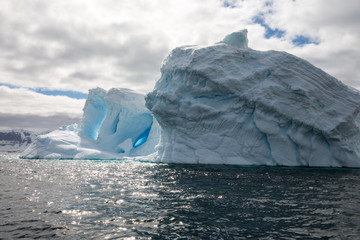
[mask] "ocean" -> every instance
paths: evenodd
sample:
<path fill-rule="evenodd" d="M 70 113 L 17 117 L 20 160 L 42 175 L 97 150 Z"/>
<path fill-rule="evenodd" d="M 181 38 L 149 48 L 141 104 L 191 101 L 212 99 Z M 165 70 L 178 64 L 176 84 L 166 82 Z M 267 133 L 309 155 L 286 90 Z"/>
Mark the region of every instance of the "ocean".
<path fill-rule="evenodd" d="M 347 169 L 293 168 L 277 167 L 247 167 L 215 165 L 183 165 L 161 164 L 129 160 L 32 160 L 20 159 L 18 154 L 0 154 L 0 239 L 199 239 L 360 239 L 360 170 Z"/>

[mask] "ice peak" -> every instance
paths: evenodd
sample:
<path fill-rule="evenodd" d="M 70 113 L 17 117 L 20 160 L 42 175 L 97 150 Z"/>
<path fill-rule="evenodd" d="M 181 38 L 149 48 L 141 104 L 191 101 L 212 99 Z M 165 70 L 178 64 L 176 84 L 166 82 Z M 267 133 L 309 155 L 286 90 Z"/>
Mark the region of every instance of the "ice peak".
<path fill-rule="evenodd" d="M 243 30 L 238 31 L 230 34 L 225 37 L 222 42 L 227 44 L 233 46 L 241 48 L 248 48 L 248 44 L 247 33 L 248 33 L 247 29 L 243 29 Z"/>

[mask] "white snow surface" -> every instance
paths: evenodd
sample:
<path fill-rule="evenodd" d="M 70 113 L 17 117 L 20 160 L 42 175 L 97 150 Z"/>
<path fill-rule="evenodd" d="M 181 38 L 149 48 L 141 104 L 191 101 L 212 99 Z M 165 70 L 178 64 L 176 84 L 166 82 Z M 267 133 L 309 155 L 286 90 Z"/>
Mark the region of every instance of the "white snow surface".
<path fill-rule="evenodd" d="M 131 157 L 148 155 L 155 152 L 155 147 L 159 141 L 160 131 L 157 122 L 153 117 L 151 113 L 145 106 L 144 96 L 129 89 L 111 89 L 108 91 L 99 88 L 89 90 L 89 94 L 85 104 L 83 116 L 79 123 L 68 126 L 64 126 L 50 133 L 38 136 L 35 140 L 22 154 L 22 158 L 45 158 L 68 159 L 118 159 L 126 157 Z"/>
<path fill-rule="evenodd" d="M 269 51 L 263 52 L 248 48 L 247 30 L 227 35 L 224 40 L 216 44 L 208 46 L 186 46 L 175 48 L 164 62 L 161 70 L 162 74 L 153 91 L 146 96 L 146 105 L 156 118 L 161 128 L 161 136 L 157 154 L 157 161 L 170 163 L 211 164 L 268 165 L 326 167 L 360 167 L 360 96 L 358 91 L 347 86 L 308 62 L 285 52 Z"/>

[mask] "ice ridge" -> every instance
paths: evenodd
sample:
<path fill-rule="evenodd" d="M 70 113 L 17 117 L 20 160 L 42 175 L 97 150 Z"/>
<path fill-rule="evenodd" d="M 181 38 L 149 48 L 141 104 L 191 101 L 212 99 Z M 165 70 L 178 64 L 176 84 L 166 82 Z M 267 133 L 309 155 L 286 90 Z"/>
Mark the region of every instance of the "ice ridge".
<path fill-rule="evenodd" d="M 248 42 L 247 35 L 248 31 L 245 29 L 237 32 L 235 32 L 230 34 L 225 37 L 222 42 L 235 47 L 244 48 L 248 48 Z"/>

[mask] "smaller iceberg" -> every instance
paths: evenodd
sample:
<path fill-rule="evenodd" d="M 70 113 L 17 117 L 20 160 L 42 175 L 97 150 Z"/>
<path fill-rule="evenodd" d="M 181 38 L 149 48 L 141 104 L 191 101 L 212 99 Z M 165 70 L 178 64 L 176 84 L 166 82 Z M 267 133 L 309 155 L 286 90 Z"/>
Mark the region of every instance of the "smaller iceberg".
<path fill-rule="evenodd" d="M 83 110 L 84 112 L 83 116 L 79 123 L 68 126 L 64 126 L 50 133 L 38 136 L 35 140 L 22 154 L 22 158 L 45 158 L 68 159 L 117 159 L 125 157 L 131 157 L 148 155 L 155 152 L 155 147 L 159 141 L 160 131 L 157 121 L 153 117 L 151 113 L 145 106 L 144 96 L 129 89 L 113 89 L 106 91 L 100 88 L 89 90 L 89 94 Z"/>

